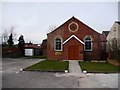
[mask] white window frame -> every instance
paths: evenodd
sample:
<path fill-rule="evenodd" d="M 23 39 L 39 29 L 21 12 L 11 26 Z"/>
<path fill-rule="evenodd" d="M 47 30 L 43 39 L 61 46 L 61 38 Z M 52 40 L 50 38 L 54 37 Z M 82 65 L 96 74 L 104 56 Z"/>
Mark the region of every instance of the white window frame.
<path fill-rule="evenodd" d="M 93 43 L 92 42 L 93 40 L 91 36 L 86 36 L 85 35 L 84 41 L 84 51 L 88 51 L 92 51 L 93 47 Z M 85 46 L 85 42 L 87 41 L 91 41 L 91 49 L 89 50 L 86 49 Z M 92 40 L 85 40 L 87 37 L 88 37 Z"/>
<path fill-rule="evenodd" d="M 60 37 L 55 37 L 54 40 L 54 51 L 62 51 L 63 50 L 63 46 L 62 42 L 63 42 L 62 38 Z M 61 50 L 56 50 L 56 39 L 59 38 L 61 41 Z"/>

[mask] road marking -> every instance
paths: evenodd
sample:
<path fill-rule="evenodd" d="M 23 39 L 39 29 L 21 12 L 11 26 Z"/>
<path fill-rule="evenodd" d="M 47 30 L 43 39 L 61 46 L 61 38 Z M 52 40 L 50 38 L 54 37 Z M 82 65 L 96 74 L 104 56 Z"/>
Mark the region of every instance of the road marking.
<path fill-rule="evenodd" d="M 6 71 L 0 71 L 0 73 L 4 73 Z"/>
<path fill-rule="evenodd" d="M 0 73 L 16 73 L 17 74 L 21 72 L 19 71 L 11 71 L 5 70 L 7 71 L 0 71 Z"/>
<path fill-rule="evenodd" d="M 70 74 L 66 73 L 62 74 L 58 73 L 55 73 L 55 76 L 58 77 L 70 76 Z"/>
<path fill-rule="evenodd" d="M 20 72 L 15 72 L 18 73 Z"/>

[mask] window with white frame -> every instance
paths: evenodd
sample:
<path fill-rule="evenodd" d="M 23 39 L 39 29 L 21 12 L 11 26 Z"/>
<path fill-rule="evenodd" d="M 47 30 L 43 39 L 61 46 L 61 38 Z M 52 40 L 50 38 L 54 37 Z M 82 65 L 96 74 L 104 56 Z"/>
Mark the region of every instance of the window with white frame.
<path fill-rule="evenodd" d="M 62 51 L 62 42 L 61 38 L 56 38 L 55 41 L 55 51 Z"/>
<path fill-rule="evenodd" d="M 84 44 L 85 42 L 84 46 L 84 50 L 87 51 L 92 51 L 92 41 L 91 37 L 88 36 L 84 38 Z"/>

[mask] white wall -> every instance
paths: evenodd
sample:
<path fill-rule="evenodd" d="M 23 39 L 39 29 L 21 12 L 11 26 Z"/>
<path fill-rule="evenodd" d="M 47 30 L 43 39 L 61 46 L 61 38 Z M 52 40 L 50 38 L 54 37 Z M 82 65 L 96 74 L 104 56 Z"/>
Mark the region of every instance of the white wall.
<path fill-rule="evenodd" d="M 107 37 L 107 42 L 111 44 L 112 44 L 112 41 L 115 37 L 117 40 L 117 44 L 119 45 L 117 45 L 120 49 L 120 25 L 119 24 L 115 22 L 112 27 Z"/>
<path fill-rule="evenodd" d="M 108 41 L 113 39 L 114 38 L 118 39 L 118 32 L 119 28 L 118 30 L 119 24 L 118 23 L 114 23 L 107 37 L 107 39 Z"/>

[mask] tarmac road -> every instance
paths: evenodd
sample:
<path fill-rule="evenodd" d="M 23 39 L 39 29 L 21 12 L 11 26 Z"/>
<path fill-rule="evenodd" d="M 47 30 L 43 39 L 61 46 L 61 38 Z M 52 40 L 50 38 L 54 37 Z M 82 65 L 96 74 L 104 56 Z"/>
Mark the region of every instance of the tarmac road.
<path fill-rule="evenodd" d="M 93 74 L 89 73 L 87 74 L 77 75 L 69 73 L 60 73 L 44 72 L 40 72 L 22 71 L 21 73 L 20 69 L 23 68 L 24 68 L 30 65 L 38 62 L 44 60 L 38 59 L 16 59 L 4 58 L 2 64 L 2 69 L 3 67 L 1 74 L 2 72 L 2 84 L 3 88 L 118 88 L 118 74 Z"/>

